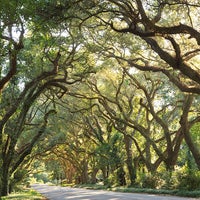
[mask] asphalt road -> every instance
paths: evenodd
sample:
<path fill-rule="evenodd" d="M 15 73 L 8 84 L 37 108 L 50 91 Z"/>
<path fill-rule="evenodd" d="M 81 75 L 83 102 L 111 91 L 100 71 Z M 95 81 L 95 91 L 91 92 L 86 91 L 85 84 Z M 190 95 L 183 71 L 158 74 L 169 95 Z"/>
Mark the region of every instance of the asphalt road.
<path fill-rule="evenodd" d="M 112 192 L 108 191 L 98 190 L 93 190 L 74 188 L 66 187 L 54 186 L 50 186 L 42 184 L 36 184 L 32 185 L 33 190 L 34 189 L 50 200 L 156 200 L 197 200 L 197 198 L 185 198 L 179 197 L 165 196 L 149 194 L 129 193 Z"/>

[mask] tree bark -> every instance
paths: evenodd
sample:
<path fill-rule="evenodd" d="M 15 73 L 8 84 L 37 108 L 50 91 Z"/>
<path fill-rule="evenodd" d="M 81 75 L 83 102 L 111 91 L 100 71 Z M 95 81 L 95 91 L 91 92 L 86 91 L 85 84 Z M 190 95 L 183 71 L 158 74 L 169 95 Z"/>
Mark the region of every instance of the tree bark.
<path fill-rule="evenodd" d="M 200 170 L 200 152 L 193 141 L 191 136 L 190 133 L 190 125 L 188 121 L 188 113 L 191 106 L 193 100 L 193 96 L 189 95 L 186 98 L 186 99 L 183 106 L 184 106 L 183 113 L 180 122 L 184 136 L 184 138 L 190 150 L 191 151 L 196 163 L 199 170 Z"/>
<path fill-rule="evenodd" d="M 199 170 L 200 170 L 200 152 L 194 143 L 191 137 L 187 123 L 186 125 L 185 123 L 183 131 L 184 137 L 185 140 L 190 150 L 191 151 L 195 161 Z"/>
<path fill-rule="evenodd" d="M 133 162 L 132 154 L 131 149 L 132 144 L 131 139 L 129 136 L 124 134 L 124 138 L 125 146 L 127 157 L 126 162 L 128 170 L 130 181 L 131 185 L 134 185 L 136 177 L 136 170 L 134 169 Z"/>
<path fill-rule="evenodd" d="M 83 160 L 82 163 L 82 168 L 81 179 L 81 183 L 84 184 L 88 183 L 89 182 L 88 171 L 88 162 L 85 160 Z"/>
<path fill-rule="evenodd" d="M 91 177 L 91 183 L 94 184 L 98 181 L 97 180 L 96 176 L 99 170 L 99 169 L 96 168 L 92 170 Z"/>
<path fill-rule="evenodd" d="M 2 185 L 1 187 L 0 196 L 7 196 L 9 193 L 9 168 L 7 167 L 7 163 L 4 163 L 2 167 L 2 174 L 1 181 Z"/>

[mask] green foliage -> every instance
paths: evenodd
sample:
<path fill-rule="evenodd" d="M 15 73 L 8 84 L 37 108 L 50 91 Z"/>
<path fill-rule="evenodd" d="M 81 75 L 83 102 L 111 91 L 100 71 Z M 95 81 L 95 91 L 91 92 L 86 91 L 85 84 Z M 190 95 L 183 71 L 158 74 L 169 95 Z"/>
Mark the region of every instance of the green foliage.
<path fill-rule="evenodd" d="M 178 188 L 179 181 L 178 178 L 180 176 L 181 172 L 180 173 L 177 171 L 165 171 L 158 173 L 158 177 L 160 178 L 160 185 L 156 186 L 163 189 L 170 190 L 170 189 L 173 190 Z M 183 171 L 182 169 L 182 173 L 184 173 Z"/>
<path fill-rule="evenodd" d="M 98 146 L 95 151 L 96 154 L 99 155 L 98 158 L 99 156 L 98 160 L 99 164 L 98 164 L 100 168 L 107 166 L 109 166 L 114 170 L 120 165 L 122 161 L 122 157 L 119 146 L 120 146 L 121 142 L 121 137 L 119 133 L 114 133 L 110 138 L 110 140 L 106 143 L 104 143 Z"/>
<path fill-rule="evenodd" d="M 157 173 L 152 173 L 154 174 L 148 173 L 143 173 L 145 174 L 141 174 L 141 176 L 138 181 L 140 183 L 140 187 L 145 188 L 150 188 L 155 189 L 160 186 L 161 179 L 160 178 Z"/>
<path fill-rule="evenodd" d="M 192 135 L 192 137 L 196 146 L 199 146 L 200 144 L 200 122 L 196 123 L 195 123 L 193 127 L 192 125 L 192 129 L 191 127 L 190 131 Z"/>
<path fill-rule="evenodd" d="M 200 172 L 197 170 L 192 170 L 188 169 L 185 165 L 183 167 L 174 171 L 166 171 L 151 173 L 144 173 L 138 174 L 137 182 L 139 187 L 145 188 L 158 189 L 174 190 L 178 189 L 179 190 L 189 190 L 187 191 L 195 190 L 199 190 L 200 188 Z"/>
<path fill-rule="evenodd" d="M 47 170 L 45 165 L 44 161 L 39 160 L 35 160 L 32 165 L 32 169 L 31 174 L 29 179 L 30 183 L 44 183 L 51 182 L 51 170 Z"/>
<path fill-rule="evenodd" d="M 179 189 L 188 190 L 200 190 L 200 171 L 194 170 L 188 170 L 187 173 L 183 174 L 179 174 L 178 179 L 178 183 L 179 181 L 178 187 Z"/>
<path fill-rule="evenodd" d="M 108 178 L 108 182 L 107 185 L 110 186 L 114 187 L 117 186 L 124 186 L 126 185 L 125 174 L 124 169 L 121 167 L 120 167 L 114 171 L 110 174 Z"/>
<path fill-rule="evenodd" d="M 50 178 L 48 173 L 45 172 L 41 173 L 43 172 L 36 174 L 34 174 L 34 177 L 38 183 L 46 183 L 50 181 Z"/>
<path fill-rule="evenodd" d="M 199 97 L 194 96 L 194 101 L 189 105 L 185 106 L 185 92 L 191 91 L 199 94 L 198 48 L 199 40 L 199 32 L 193 28 L 199 25 L 196 15 L 199 11 L 199 6 L 190 0 L 177 2 L 173 0 L 167 1 L 140 1 L 146 13 L 140 13 L 139 5 L 129 0 L 118 3 L 108 1 L 64 0 L 0 0 L 0 81 L 8 74 L 11 68 L 17 67 L 0 95 L 0 123 L 1 127 L 0 140 L 0 188 L 3 183 L 2 172 L 8 170 L 11 175 L 10 180 L 13 185 L 20 182 L 26 173 L 25 167 L 33 157 L 42 156 L 46 157 L 46 170 L 52 172 L 52 179 L 56 179 L 73 170 L 71 182 L 84 176 L 87 183 L 87 176 L 101 174 L 109 186 L 116 185 L 124 185 L 128 176 L 126 160 L 130 157 L 130 163 L 137 172 L 142 168 L 150 173 L 138 173 L 138 186 L 147 188 L 184 189 L 199 189 L 200 176 L 195 163 L 194 155 L 199 155 L 200 136 L 199 109 Z M 183 118 L 188 125 L 191 138 L 190 143 L 185 142 L 182 133 L 186 133 L 184 127 L 180 122 Z M 185 168 L 169 172 L 165 169 L 161 169 L 166 159 L 171 165 Z M 50 174 L 41 173 L 34 176 L 39 180 L 47 182 Z M 46 114 L 51 109 L 59 111 L 56 115 L 45 118 Z M 130 136 L 127 147 L 123 139 L 125 135 Z M 126 30 L 116 30 L 124 26 Z M 191 108 L 185 114 L 187 106 Z M 49 154 L 53 154 L 53 159 L 50 158 Z M 32 167 L 39 168 L 38 164 Z M 3 165 L 7 168 L 2 170 Z M 193 146 L 197 147 L 195 152 Z M 178 86 L 179 90 L 174 85 Z"/>

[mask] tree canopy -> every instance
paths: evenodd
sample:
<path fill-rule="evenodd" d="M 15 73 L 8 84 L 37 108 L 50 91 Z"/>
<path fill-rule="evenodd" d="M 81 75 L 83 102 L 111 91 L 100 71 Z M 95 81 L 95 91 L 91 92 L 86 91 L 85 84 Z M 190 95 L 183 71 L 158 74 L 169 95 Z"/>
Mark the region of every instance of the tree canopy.
<path fill-rule="evenodd" d="M 191 171 L 200 169 L 199 129 L 200 125 L 199 105 L 200 83 L 200 69 L 199 65 L 200 51 L 200 42 L 199 19 L 200 3 L 196 0 L 144 0 L 129 0 L 125 1 L 113 0 L 40 0 L 36 1 L 24 0 L 5 0 L 0 2 L 0 71 L 0 196 L 7 195 L 28 174 L 35 173 L 35 167 L 43 163 L 48 171 L 52 171 L 52 179 L 64 179 L 69 183 L 95 183 L 102 180 L 105 185 L 137 185 L 140 181 L 143 187 L 149 187 L 157 181 L 147 182 L 150 176 L 145 178 L 146 173 L 150 175 L 164 171 L 171 174 L 175 171 L 179 172 L 186 168 L 185 173 L 189 176 Z M 166 178 L 161 177 L 163 181 L 160 187 L 168 187 Z M 184 181 L 180 180 L 180 188 Z M 195 180 L 200 179 L 198 175 Z"/>

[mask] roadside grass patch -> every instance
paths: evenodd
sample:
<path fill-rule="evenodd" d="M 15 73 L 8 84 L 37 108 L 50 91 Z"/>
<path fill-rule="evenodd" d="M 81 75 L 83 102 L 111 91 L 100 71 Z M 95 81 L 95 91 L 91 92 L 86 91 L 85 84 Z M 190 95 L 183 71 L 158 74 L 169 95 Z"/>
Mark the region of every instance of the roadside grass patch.
<path fill-rule="evenodd" d="M 189 197 L 200 197 L 200 190 L 189 191 L 187 190 L 181 190 L 175 189 L 177 190 L 158 189 L 141 188 L 137 188 L 121 187 L 116 187 L 112 188 L 108 188 L 108 190 L 112 191 L 121 192 L 140 193 L 157 194 L 160 195 L 170 195 L 174 196 Z"/>
<path fill-rule="evenodd" d="M 193 198 L 197 197 L 200 197 L 200 190 L 191 191 L 187 191 L 181 190 L 177 192 L 177 196 L 190 197 L 195 197 Z"/>
<path fill-rule="evenodd" d="M 0 197 L 0 200 L 43 200 L 47 199 L 40 194 L 34 190 L 30 189 L 25 189 L 18 192 L 14 193 L 13 193 L 8 196 L 4 197 Z"/>
<path fill-rule="evenodd" d="M 96 184 L 79 184 L 81 185 L 77 184 L 79 185 L 75 185 L 72 187 L 78 188 L 93 189 L 98 190 L 102 190 L 100 189 L 104 190 L 107 190 L 108 188 L 108 186 Z"/>
<path fill-rule="evenodd" d="M 189 197 L 200 197 L 200 190 L 188 191 L 190 190 L 180 190 L 176 189 L 172 190 L 162 189 L 156 189 L 142 188 L 124 187 L 110 187 L 102 185 L 88 184 L 84 184 L 82 185 L 75 185 L 74 187 L 78 188 L 93 189 L 99 190 L 99 189 L 111 191 L 120 192 L 138 193 L 156 194 L 161 195 L 170 195 L 174 196 Z"/>

